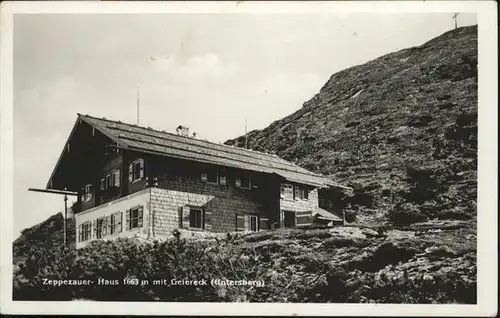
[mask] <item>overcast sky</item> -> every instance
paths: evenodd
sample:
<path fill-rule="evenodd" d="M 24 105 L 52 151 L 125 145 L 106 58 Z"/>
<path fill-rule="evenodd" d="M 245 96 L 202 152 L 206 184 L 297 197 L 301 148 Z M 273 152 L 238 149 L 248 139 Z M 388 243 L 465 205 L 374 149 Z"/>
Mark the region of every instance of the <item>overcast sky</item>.
<path fill-rule="evenodd" d="M 453 28 L 452 13 L 387 14 L 365 13 L 345 13 L 329 15 L 219 15 L 215 14 L 101 15 L 82 14 L 38 15 L 15 15 L 14 23 L 14 235 L 63 209 L 63 197 L 56 195 L 28 192 L 29 187 L 44 188 L 60 154 L 78 113 L 135 123 L 137 85 L 140 86 L 140 125 L 173 132 L 178 124 L 186 125 L 202 137 L 218 143 L 244 134 L 246 116 L 249 130 L 264 128 L 272 122 L 297 110 L 320 89 L 332 74 L 343 69 L 366 62 L 386 53 L 421 44 Z M 459 17 L 459 26 L 477 24 L 476 15 L 463 13 Z"/>

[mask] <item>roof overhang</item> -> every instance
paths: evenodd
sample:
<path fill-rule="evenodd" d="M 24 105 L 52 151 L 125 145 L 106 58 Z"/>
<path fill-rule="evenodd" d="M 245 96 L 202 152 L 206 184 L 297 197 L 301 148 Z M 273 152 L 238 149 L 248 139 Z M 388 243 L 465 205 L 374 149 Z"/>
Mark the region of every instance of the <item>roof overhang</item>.
<path fill-rule="evenodd" d="M 327 220 L 334 221 L 344 221 L 339 217 L 330 212 L 320 208 L 317 208 L 314 213 L 314 215 L 315 217 Z"/>
<path fill-rule="evenodd" d="M 85 123 L 89 125 L 96 131 L 98 131 L 107 137 L 113 142 L 120 146 L 125 148 L 126 146 L 121 143 L 119 139 L 112 135 L 111 135 L 102 129 L 97 125 L 95 125 L 84 116 L 78 113 L 78 116 L 69 135 L 67 139 L 60 155 L 45 187 L 47 190 L 52 189 L 61 190 L 65 189 L 59 189 L 53 188 L 53 180 L 55 175 L 57 171 L 60 167 L 64 157 L 65 157 L 65 154 L 69 153 L 70 149 L 71 142 L 79 125 Z"/>

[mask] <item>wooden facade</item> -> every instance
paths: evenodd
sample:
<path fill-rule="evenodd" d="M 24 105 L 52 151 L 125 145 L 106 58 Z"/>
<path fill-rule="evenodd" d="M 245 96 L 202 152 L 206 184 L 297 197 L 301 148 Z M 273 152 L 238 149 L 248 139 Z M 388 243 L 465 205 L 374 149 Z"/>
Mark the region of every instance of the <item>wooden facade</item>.
<path fill-rule="evenodd" d="M 47 188 L 79 192 L 78 199 L 72 207 L 81 233 L 91 226 L 95 232 L 113 219 L 129 225 L 124 230 L 134 230 L 130 227 L 131 209 L 126 202 L 130 199 L 141 211 L 140 223 L 146 235 L 168 235 L 169 231 L 177 227 L 218 232 L 242 230 L 263 230 L 275 228 L 310 224 L 318 207 L 318 191 L 323 177 L 313 174 L 271 155 L 211 143 L 190 138 L 154 132 L 150 129 L 104 120 L 99 125 L 80 115 L 48 183 Z M 121 134 L 129 127 L 135 133 L 134 137 L 125 137 Z M 104 127 L 113 127 L 118 130 L 112 133 Z M 171 149 L 183 149 L 180 153 L 171 153 Z M 162 141 L 164 149 L 157 147 Z M 95 234 L 98 239 L 103 235 Z M 165 153 L 156 150 L 165 149 Z M 167 140 L 172 140 L 171 147 Z M 116 203 L 117 209 L 111 208 Z"/>

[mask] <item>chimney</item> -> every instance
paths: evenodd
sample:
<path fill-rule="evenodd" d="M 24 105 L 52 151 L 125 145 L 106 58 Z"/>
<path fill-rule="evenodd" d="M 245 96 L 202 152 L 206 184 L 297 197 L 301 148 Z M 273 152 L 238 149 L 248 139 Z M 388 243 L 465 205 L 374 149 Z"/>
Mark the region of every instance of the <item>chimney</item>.
<path fill-rule="evenodd" d="M 193 138 L 197 138 L 197 133 L 195 132 L 193 132 L 192 135 Z"/>
<path fill-rule="evenodd" d="M 189 135 L 189 128 L 185 126 L 179 125 L 176 129 L 178 135 L 184 136 L 188 137 Z"/>

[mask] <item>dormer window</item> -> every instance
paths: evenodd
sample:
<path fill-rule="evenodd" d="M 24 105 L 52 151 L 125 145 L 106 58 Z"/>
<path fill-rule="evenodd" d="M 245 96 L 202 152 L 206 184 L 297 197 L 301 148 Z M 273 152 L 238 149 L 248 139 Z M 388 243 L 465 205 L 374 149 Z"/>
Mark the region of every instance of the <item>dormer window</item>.
<path fill-rule="evenodd" d="M 132 162 L 129 166 L 129 182 L 134 182 L 140 180 L 144 177 L 144 161 L 143 159 L 139 159 Z"/>
<path fill-rule="evenodd" d="M 241 175 L 236 176 L 235 182 L 235 186 L 241 188 L 246 189 L 250 189 L 251 187 L 251 180 L 250 176 L 243 174 L 239 174 Z"/>

